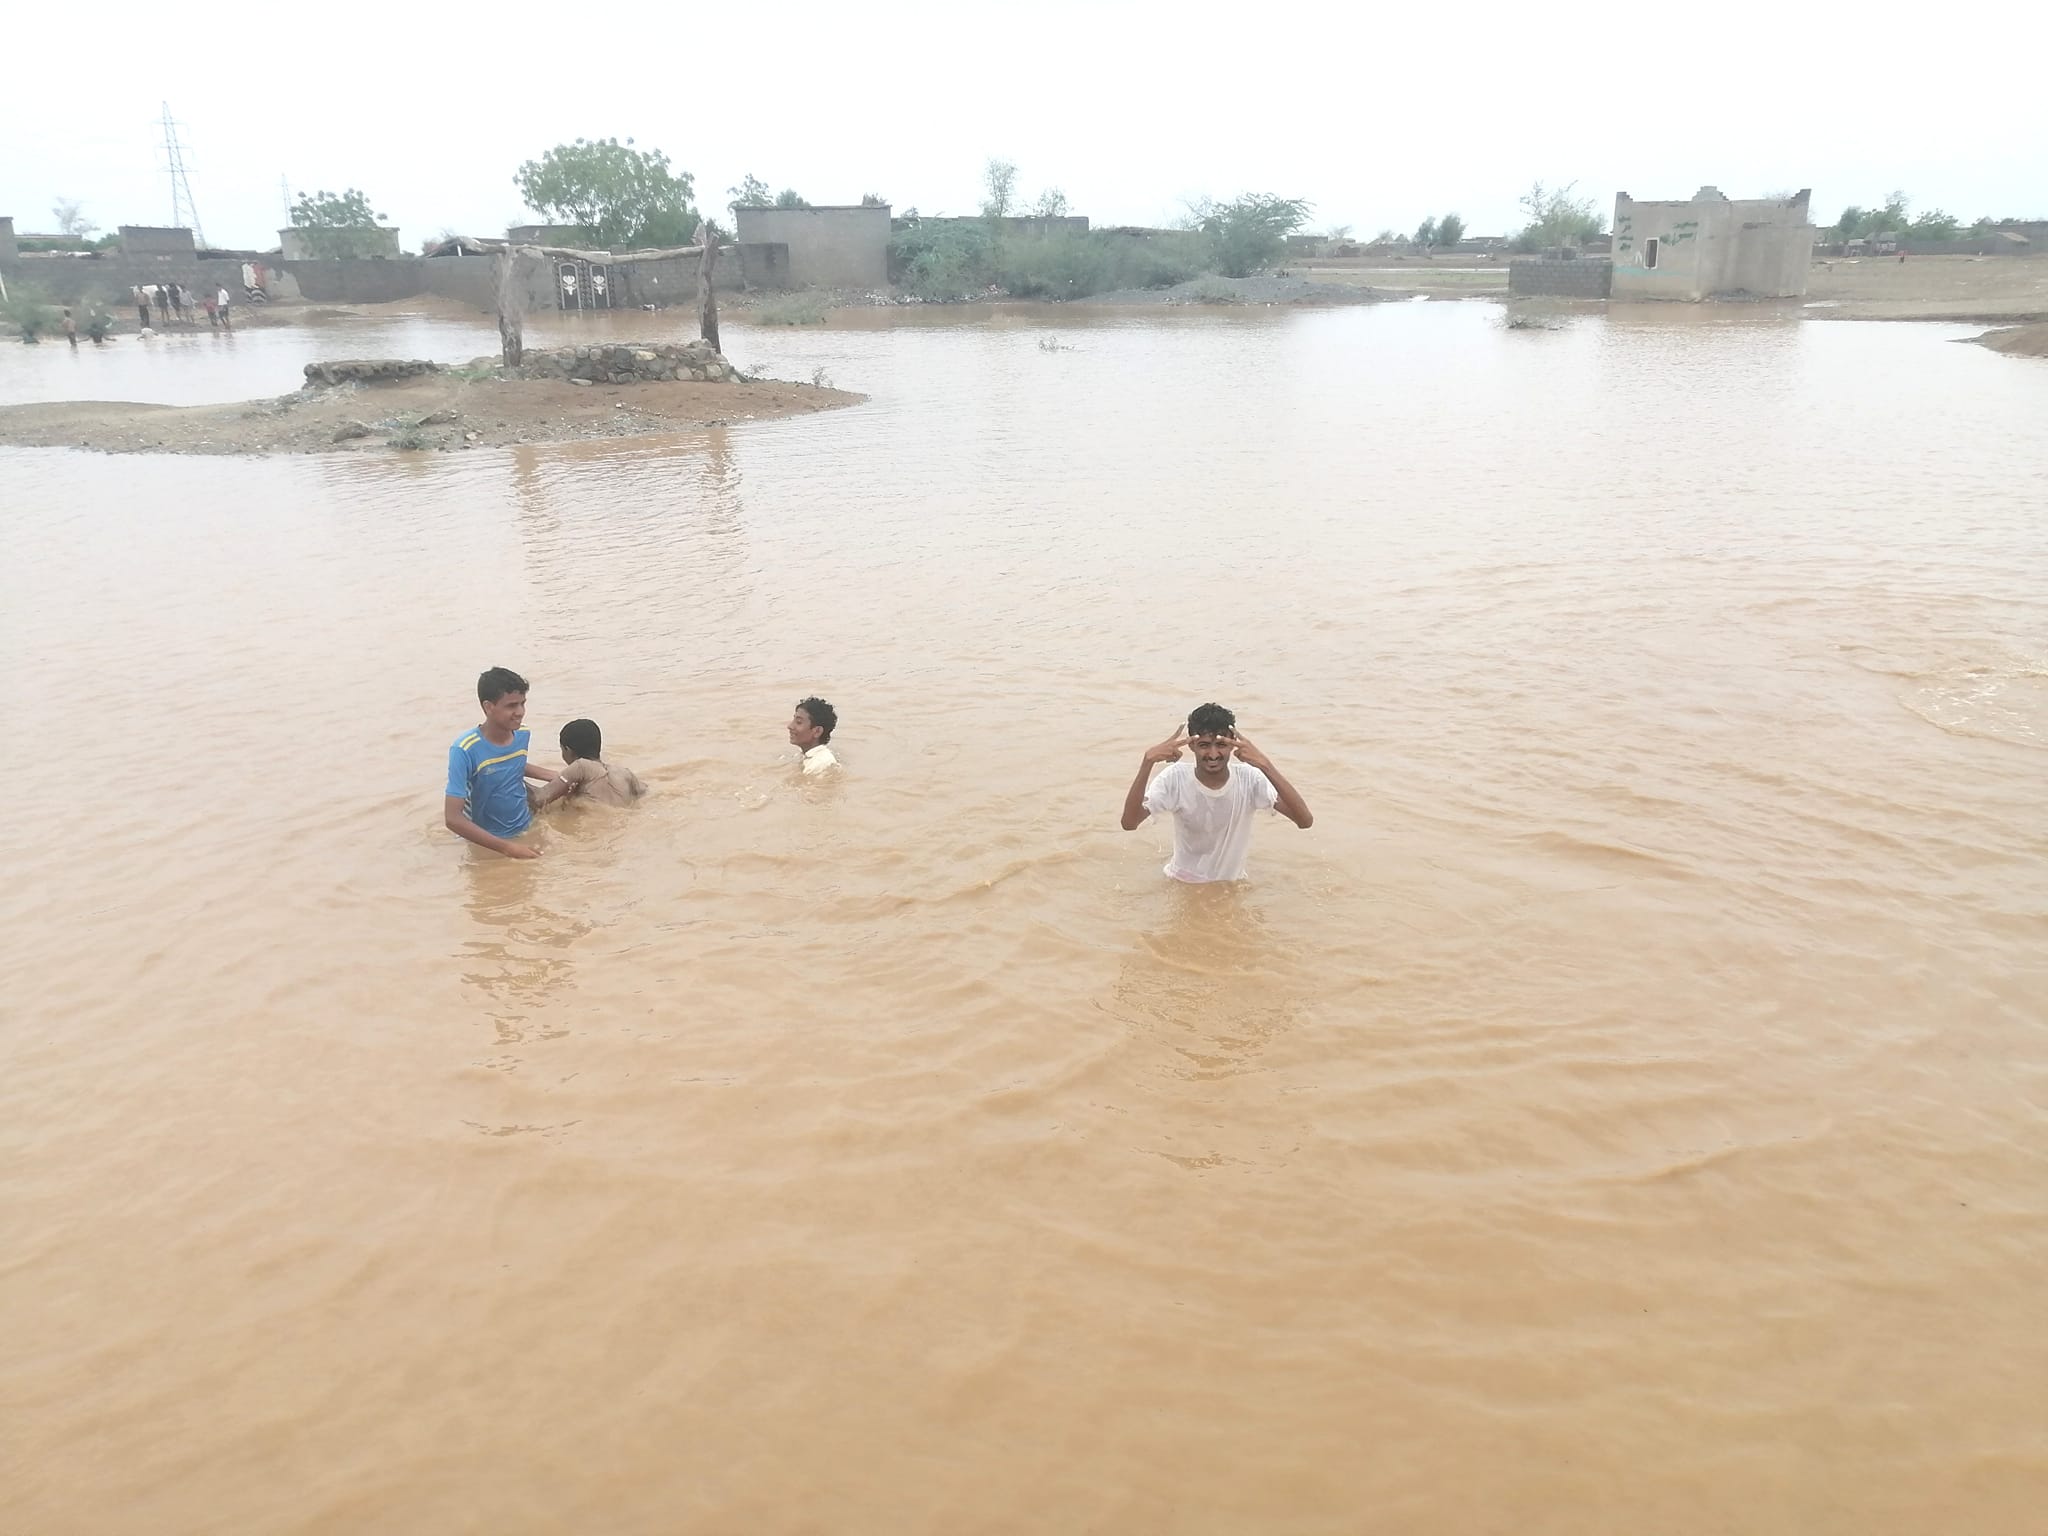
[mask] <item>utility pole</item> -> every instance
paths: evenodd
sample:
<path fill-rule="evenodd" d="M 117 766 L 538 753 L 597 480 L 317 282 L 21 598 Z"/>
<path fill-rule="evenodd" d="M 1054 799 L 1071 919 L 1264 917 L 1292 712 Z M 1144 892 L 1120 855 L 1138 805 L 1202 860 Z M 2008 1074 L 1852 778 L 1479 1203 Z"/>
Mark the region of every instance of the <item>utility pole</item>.
<path fill-rule="evenodd" d="M 171 227 L 191 227 L 197 245 L 203 248 L 206 244 L 186 170 L 183 145 L 178 136 L 179 125 L 173 117 L 167 101 L 162 104 L 161 126 L 163 131 L 167 168 L 171 183 L 172 202 Z"/>

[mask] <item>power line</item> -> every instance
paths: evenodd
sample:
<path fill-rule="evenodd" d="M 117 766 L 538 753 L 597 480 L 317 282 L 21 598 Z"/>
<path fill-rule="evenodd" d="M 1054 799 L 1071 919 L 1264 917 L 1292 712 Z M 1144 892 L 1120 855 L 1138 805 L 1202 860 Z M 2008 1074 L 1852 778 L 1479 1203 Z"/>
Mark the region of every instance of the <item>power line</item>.
<path fill-rule="evenodd" d="M 167 168 L 171 184 L 172 204 L 171 227 L 191 227 L 197 245 L 203 248 L 207 243 L 200 223 L 185 164 L 185 148 L 179 137 L 180 124 L 173 118 L 168 102 L 163 102 L 161 119 Z"/>

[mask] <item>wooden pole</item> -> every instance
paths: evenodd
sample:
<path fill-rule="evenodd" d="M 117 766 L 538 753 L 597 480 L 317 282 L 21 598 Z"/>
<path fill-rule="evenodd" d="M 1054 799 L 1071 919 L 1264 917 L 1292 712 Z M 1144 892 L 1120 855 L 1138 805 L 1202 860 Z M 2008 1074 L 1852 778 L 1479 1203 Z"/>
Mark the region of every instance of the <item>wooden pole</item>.
<path fill-rule="evenodd" d="M 718 251 L 715 231 L 707 220 L 698 226 L 697 242 L 701 247 L 698 287 L 698 301 L 701 337 L 710 342 L 714 350 L 722 353 L 719 333 L 713 274 Z"/>
<path fill-rule="evenodd" d="M 501 339 L 501 355 L 505 367 L 519 367 L 523 359 L 523 323 L 525 304 L 525 291 L 519 276 L 519 252 L 509 245 L 498 255 L 495 276 L 497 318 Z"/>

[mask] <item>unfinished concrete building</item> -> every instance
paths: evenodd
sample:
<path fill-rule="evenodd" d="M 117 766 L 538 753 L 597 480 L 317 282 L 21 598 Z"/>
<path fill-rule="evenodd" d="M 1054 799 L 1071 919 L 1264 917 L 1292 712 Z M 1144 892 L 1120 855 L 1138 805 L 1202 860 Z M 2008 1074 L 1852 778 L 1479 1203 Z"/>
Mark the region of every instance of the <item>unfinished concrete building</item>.
<path fill-rule="evenodd" d="M 1816 233 L 1809 222 L 1810 189 L 1788 198 L 1732 200 L 1710 185 L 1685 201 L 1637 201 L 1625 193 L 1617 193 L 1613 225 L 1611 297 L 1616 301 L 1645 300 L 1697 301 L 1720 297 L 1795 298 L 1805 295 Z"/>

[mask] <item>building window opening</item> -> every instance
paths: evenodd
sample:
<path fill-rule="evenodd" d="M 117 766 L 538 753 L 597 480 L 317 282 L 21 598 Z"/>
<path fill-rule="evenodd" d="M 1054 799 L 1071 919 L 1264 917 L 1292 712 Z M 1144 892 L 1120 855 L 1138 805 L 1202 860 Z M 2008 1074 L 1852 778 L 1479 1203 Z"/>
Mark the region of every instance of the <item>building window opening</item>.
<path fill-rule="evenodd" d="M 1644 250 L 1644 262 L 1646 269 L 1654 270 L 1658 267 L 1659 239 L 1654 237 L 1646 240 Z"/>

